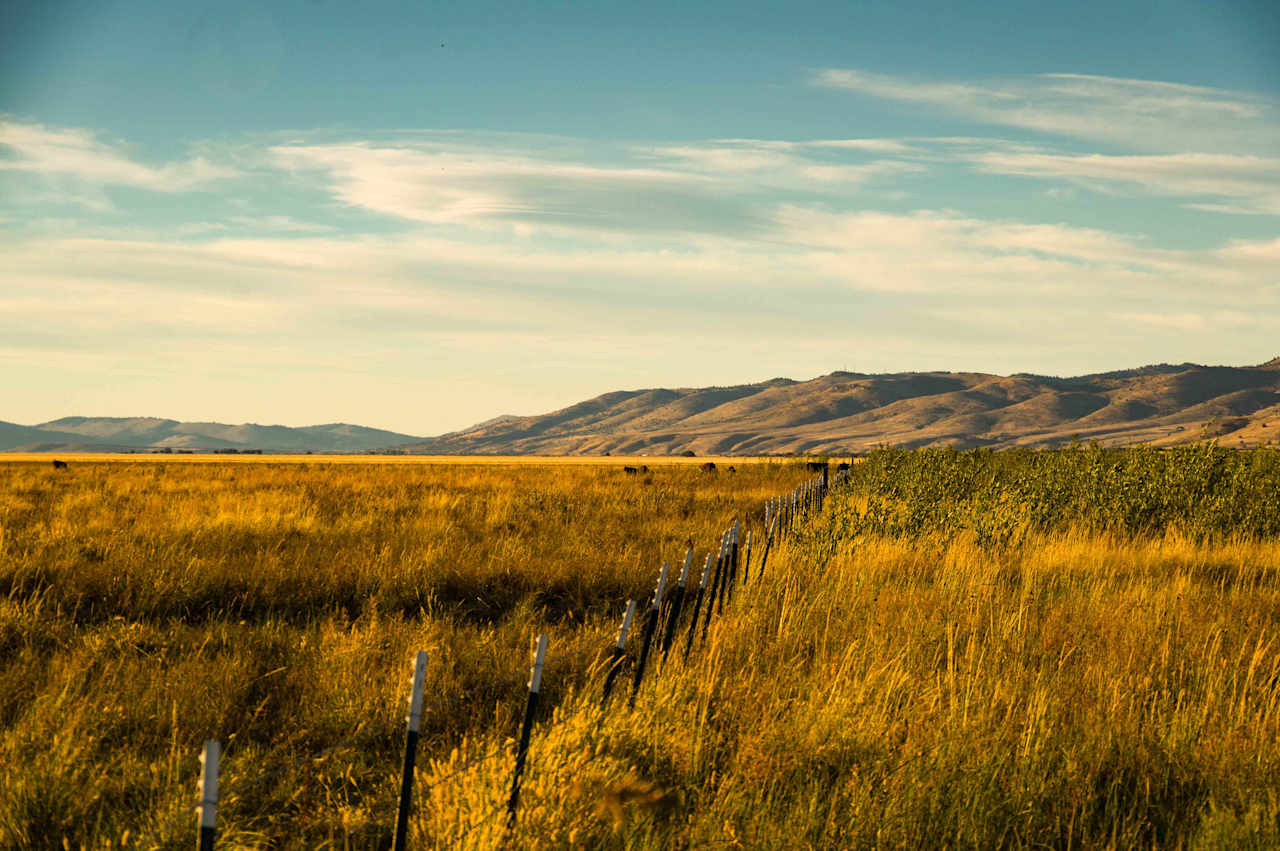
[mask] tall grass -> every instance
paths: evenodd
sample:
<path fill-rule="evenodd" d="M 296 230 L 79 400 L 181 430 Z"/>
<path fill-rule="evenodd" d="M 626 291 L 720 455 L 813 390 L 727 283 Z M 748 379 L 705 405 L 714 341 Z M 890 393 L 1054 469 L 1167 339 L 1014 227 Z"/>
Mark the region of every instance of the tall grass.
<path fill-rule="evenodd" d="M 420 647 L 431 651 L 422 750 L 424 760 L 441 757 L 475 731 L 509 729 L 520 709 L 530 636 L 550 630 L 556 643 L 547 674 L 549 706 L 597 661 L 623 602 L 650 587 L 660 559 L 679 559 L 689 538 L 705 548 L 728 518 L 756 512 L 761 501 L 804 477 L 795 464 L 743 464 L 738 475 L 705 475 L 693 466 L 664 466 L 642 476 L 625 476 L 619 466 L 520 465 L 143 464 L 74 462 L 67 473 L 40 464 L 0 464 L 0 848 L 132 846 L 187 847 L 192 834 L 189 813 L 200 742 L 209 737 L 226 742 L 223 821 L 230 846 L 378 844 L 390 835 L 385 809 L 393 802 L 409 658 Z"/>
<path fill-rule="evenodd" d="M 743 592 L 689 667 L 673 666 L 658 675 L 633 712 L 600 713 L 594 693 L 567 699 L 537 739 L 523 814 L 506 841 L 515 847 L 690 848 L 1033 847 L 1076 848 L 1271 848 L 1280 844 L 1280 595 L 1277 583 L 1280 542 L 1250 526 L 1254 514 L 1221 515 L 1211 534 L 1195 504 L 1152 516 L 1143 531 L 1112 527 L 1111 480 L 1061 473 L 1096 469 L 1093 449 L 1059 455 L 914 453 L 881 455 L 856 473 L 854 488 L 833 498 L 824 517 L 805 526 L 780 550 L 763 579 Z M 421 839 L 438 847 L 495 847 L 501 828 L 475 822 L 502 792 L 503 765 L 444 782 L 424 808 Z M 1017 536 L 993 537 L 976 523 L 938 522 L 937 513 L 978 520 L 1007 481 L 1032 492 L 1041 468 L 1061 478 L 1079 509 L 1021 527 Z M 866 522 L 868 510 L 890 487 L 899 489 L 898 511 L 934 506 L 933 522 L 884 530 Z M 985 483 L 941 504 L 908 498 L 959 467 Z M 1239 499 L 1240 476 L 1223 476 L 1200 487 L 1204 507 Z M 1271 476 L 1275 455 L 1222 456 L 1200 448 L 1215 463 Z M 1166 456 L 1123 452 L 1105 459 L 1137 480 Z M 1027 517 L 1028 507 L 1005 499 L 1006 511 Z"/>
<path fill-rule="evenodd" d="M 1185 454 L 1079 449 L 1056 453 L 882 453 L 857 466 L 854 481 L 771 555 L 767 571 L 738 592 L 685 665 L 676 655 L 653 671 L 631 713 L 622 695 L 602 710 L 595 666 L 613 636 L 622 602 L 651 586 L 657 558 L 677 559 L 689 534 L 703 550 L 729 519 L 806 477 L 796 466 L 764 466 L 712 481 L 693 470 L 656 473 L 648 484 L 607 469 L 524 469 L 507 481 L 475 469 L 175 470 L 154 478 L 109 467 L 71 482 L 33 468 L 6 467 L 0 636 L 0 846 L 126 845 L 190 805 L 198 742 L 215 734 L 228 740 L 223 818 L 227 847 L 385 847 L 411 649 L 431 651 L 414 847 L 467 848 L 1266 848 L 1280 846 L 1280 543 L 1265 511 L 1278 455 L 1199 448 Z M 533 634 L 551 632 L 545 711 L 535 731 L 519 817 L 509 828 L 503 811 Z M 189 817 L 157 844 L 190 845 Z M 478 600 L 447 590 L 451 567 Z"/>

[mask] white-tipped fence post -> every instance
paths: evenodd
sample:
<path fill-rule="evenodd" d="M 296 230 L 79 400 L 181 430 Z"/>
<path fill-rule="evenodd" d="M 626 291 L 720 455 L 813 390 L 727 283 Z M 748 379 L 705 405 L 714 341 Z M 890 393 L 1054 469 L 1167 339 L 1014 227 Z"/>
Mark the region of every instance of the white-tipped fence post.
<path fill-rule="evenodd" d="M 648 658 L 657 626 L 663 598 L 669 568 L 669 564 L 663 563 L 656 586 L 652 603 L 647 614 L 642 640 L 642 644 L 635 671 L 632 691 L 629 700 L 629 708 L 633 708 L 645 673 Z"/>
<path fill-rule="evenodd" d="M 723 579 L 725 552 L 726 554 L 728 533 L 726 530 L 722 535 L 715 562 L 715 566 L 708 598 L 708 603 L 703 631 L 704 637 L 709 624 L 711 616 L 716 610 L 716 604 Z"/>
<path fill-rule="evenodd" d="M 692 646 L 698 621 L 701 604 L 704 598 L 712 566 L 713 554 L 708 552 L 694 603 L 690 626 L 687 634 L 686 645 L 684 651 L 684 661 L 688 660 Z"/>
<path fill-rule="evenodd" d="M 740 524 L 736 519 L 731 531 L 731 540 L 729 562 L 730 567 L 729 572 L 728 595 L 731 601 L 738 578 L 739 568 L 739 559 L 740 551 L 739 546 Z"/>
<path fill-rule="evenodd" d="M 763 577 L 767 560 L 775 535 L 778 531 L 778 515 L 775 514 L 773 521 L 769 526 L 766 533 L 765 542 L 758 570 L 759 578 Z"/>
<path fill-rule="evenodd" d="M 662 663 L 665 664 L 669 651 L 674 639 L 686 594 L 686 583 L 693 556 L 693 547 L 688 547 L 679 579 L 669 595 L 670 600 L 665 628 L 662 643 Z"/>
<path fill-rule="evenodd" d="M 721 550 L 720 565 L 717 569 L 717 575 L 719 579 L 719 586 L 716 594 L 717 602 L 716 611 L 717 615 L 722 614 L 727 590 L 730 582 L 732 542 L 733 530 L 729 529 L 725 531 Z"/>
<path fill-rule="evenodd" d="M 408 712 L 406 722 L 406 733 L 401 782 L 396 824 L 393 841 L 393 851 L 405 851 L 408 823 L 412 800 L 412 791 L 423 704 L 423 694 L 428 655 L 426 651 L 418 651 L 415 657 L 412 675 Z"/>
<path fill-rule="evenodd" d="M 217 811 L 220 755 L 221 749 L 219 741 L 205 741 L 201 759 L 201 773 L 199 785 L 198 828 L 198 851 L 213 851 L 215 845 L 217 830 Z"/>
<path fill-rule="evenodd" d="M 606 704 L 622 666 L 627 636 L 632 623 L 636 607 L 635 599 L 628 599 L 622 623 L 616 644 L 611 650 L 611 657 L 603 688 L 602 705 Z"/>
<path fill-rule="evenodd" d="M 519 737 L 510 795 L 508 803 L 508 822 L 514 823 L 519 797 L 521 781 L 528 749 L 532 726 L 538 703 L 548 640 L 546 633 L 538 637 L 529 685 L 528 699 Z"/>

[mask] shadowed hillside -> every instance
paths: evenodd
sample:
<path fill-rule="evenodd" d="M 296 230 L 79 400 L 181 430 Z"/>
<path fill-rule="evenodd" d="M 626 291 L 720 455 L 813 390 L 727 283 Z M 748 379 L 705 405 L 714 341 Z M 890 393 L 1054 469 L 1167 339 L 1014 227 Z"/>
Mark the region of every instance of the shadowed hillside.
<path fill-rule="evenodd" d="M 907 447 L 953 445 L 958 447 L 1027 445 L 1048 447 L 1077 439 L 1115 445 L 1142 443 L 1165 445 L 1216 437 L 1225 446 L 1256 445 L 1280 434 L 1280 358 L 1252 368 L 1165 364 L 1068 378 L 1022 374 L 1010 376 L 946 372 L 869 375 L 839 371 L 804 382 L 781 379 L 731 387 L 615 391 L 542 416 L 502 416 L 470 428 L 406 447 L 411 451 L 445 454 L 700 454 L 846 453 L 886 444 Z"/>

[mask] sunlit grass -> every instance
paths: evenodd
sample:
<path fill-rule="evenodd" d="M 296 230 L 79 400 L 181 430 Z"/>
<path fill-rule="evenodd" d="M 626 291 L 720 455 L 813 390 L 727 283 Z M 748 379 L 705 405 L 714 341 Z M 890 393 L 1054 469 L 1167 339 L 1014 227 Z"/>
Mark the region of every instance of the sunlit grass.
<path fill-rule="evenodd" d="M 99 847 L 154 834 L 160 847 L 189 847 L 194 838 L 191 804 L 200 742 L 217 737 L 227 743 L 221 817 L 224 847 L 386 847 L 392 820 L 411 652 L 429 650 L 414 847 L 557 848 L 1277 847 L 1280 838 L 1280 545 L 1262 512 L 1221 508 L 1266 500 L 1275 454 L 1219 455 L 1201 448 L 1205 482 L 1153 455 L 914 454 L 873 458 L 818 519 L 800 525 L 682 663 L 680 652 L 654 668 L 630 713 L 624 686 L 601 708 L 599 666 L 625 600 L 648 592 L 661 559 L 678 562 L 690 537 L 702 555 L 734 517 L 749 517 L 758 536 L 760 503 L 807 478 L 798 464 L 739 465 L 738 475 L 707 476 L 691 465 L 626 477 L 617 465 L 76 465 L 66 474 L 28 463 L 0 467 L 0 847 Z M 551 634 L 541 713 L 516 823 L 506 825 L 505 804 L 533 637 Z M 935 484 L 950 476 L 964 483 L 947 502 Z M 1164 496 L 1144 482 L 1155 468 L 1172 487 Z"/>
<path fill-rule="evenodd" d="M 401 739 L 408 660 L 417 648 L 430 652 L 422 759 L 441 758 L 469 736 L 510 727 L 521 712 L 529 642 L 540 630 L 552 632 L 556 648 L 547 670 L 549 706 L 599 659 L 624 601 L 651 588 L 660 561 L 680 559 L 689 540 L 705 550 L 733 517 L 756 516 L 763 501 L 804 477 L 796 463 L 741 464 L 738 474 L 705 474 L 693 465 L 655 466 L 649 474 L 625 475 L 620 464 L 298 464 L 74 463 L 66 472 L 44 462 L 0 466 L 0 847 L 97 845 L 157 829 L 162 843 L 190 845 L 192 819 L 187 818 L 200 743 L 218 737 L 226 744 L 223 822 L 233 843 L 275 836 L 310 846 L 353 835 L 367 844 L 387 837 Z"/>

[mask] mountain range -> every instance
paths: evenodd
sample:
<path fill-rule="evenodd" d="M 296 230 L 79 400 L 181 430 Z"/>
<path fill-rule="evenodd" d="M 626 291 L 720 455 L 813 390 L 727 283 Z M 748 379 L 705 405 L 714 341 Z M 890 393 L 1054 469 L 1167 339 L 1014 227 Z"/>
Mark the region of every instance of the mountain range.
<path fill-rule="evenodd" d="M 67 417 L 31 427 L 0 422 L 0 451 L 261 450 L 267 452 L 366 452 L 386 450 L 423 454 L 492 455 L 675 455 L 847 454 L 879 446 L 1057 446 L 1073 440 L 1164 445 L 1214 438 L 1227 447 L 1280 441 L 1280 357 L 1254 367 L 1166 364 L 1072 377 L 940 372 L 869 374 L 839 371 L 806 381 L 778 378 L 758 383 L 723 387 L 614 391 L 545 415 L 500 417 L 432 439 L 346 424 L 299 427 L 186 423 L 166 419 Z"/>
<path fill-rule="evenodd" d="M 420 442 L 424 438 L 378 429 L 341 423 L 292 428 L 277 425 L 197 423 L 157 418 L 65 417 L 33 426 L 24 426 L 0 421 L 0 451 L 122 452 L 143 450 L 198 451 L 244 451 L 259 450 L 270 453 L 321 452 L 369 452 L 412 442 Z"/>
<path fill-rule="evenodd" d="M 754 384 L 692 389 L 654 389 L 611 392 L 546 415 L 525 417 L 506 416 L 404 448 L 409 451 L 439 454 L 662 454 L 732 455 L 849 453 L 885 444 L 906 447 L 945 445 L 960 447 L 1053 446 L 1077 439 L 1112 444 L 1145 443 L 1164 445 L 1217 437 L 1221 445 L 1254 445 L 1280 436 L 1280 360 L 1251 367 L 1221 367 L 1192 364 L 1166 364 L 1066 378 L 1025 374 L 1005 376 L 978 373 L 918 372 L 874 375 L 839 371 L 807 381 L 778 378 Z"/>

